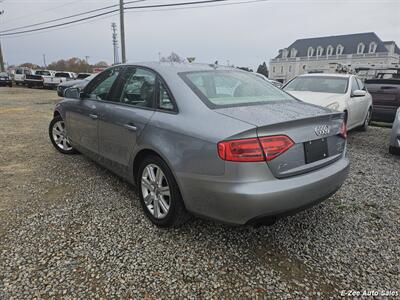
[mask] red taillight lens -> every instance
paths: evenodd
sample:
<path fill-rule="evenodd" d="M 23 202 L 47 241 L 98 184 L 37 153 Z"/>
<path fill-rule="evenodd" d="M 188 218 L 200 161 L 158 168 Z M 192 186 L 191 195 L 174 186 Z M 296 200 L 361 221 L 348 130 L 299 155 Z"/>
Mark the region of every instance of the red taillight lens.
<path fill-rule="evenodd" d="M 345 139 L 347 139 L 347 125 L 345 121 L 344 120 L 341 126 L 339 135 L 343 137 Z"/>
<path fill-rule="evenodd" d="M 221 159 L 229 161 L 237 161 L 248 162 L 263 161 L 264 157 L 262 151 L 258 138 L 252 138 L 250 139 L 245 139 L 237 140 L 225 141 L 218 143 L 218 153 Z"/>
<path fill-rule="evenodd" d="M 260 138 L 260 141 L 266 157 L 266 160 L 269 161 L 275 158 L 280 155 L 286 151 L 294 145 L 294 143 L 289 137 L 285 136 L 281 135 L 283 136 L 276 136 L 264 137 Z"/>
<path fill-rule="evenodd" d="M 269 161 L 275 158 L 287 150 L 295 144 L 288 136 L 268 136 L 270 137 L 255 138 L 235 140 L 219 142 L 218 145 L 218 153 L 220 158 L 228 161 L 249 162 L 264 161 L 265 159 Z"/>

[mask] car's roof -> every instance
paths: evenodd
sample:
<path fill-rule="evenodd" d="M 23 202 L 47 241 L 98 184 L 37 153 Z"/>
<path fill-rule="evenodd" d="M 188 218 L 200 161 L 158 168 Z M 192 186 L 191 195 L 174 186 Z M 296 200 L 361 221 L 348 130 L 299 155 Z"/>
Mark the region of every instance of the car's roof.
<path fill-rule="evenodd" d="M 190 63 L 160 62 L 140 62 L 136 63 L 132 62 L 133 63 L 127 63 L 124 65 L 131 65 L 147 67 L 155 70 L 156 71 L 179 72 L 186 72 L 214 70 L 230 70 L 237 69 L 230 67 L 212 64 Z"/>
<path fill-rule="evenodd" d="M 304 74 L 297 76 L 300 77 L 337 77 L 348 78 L 352 76 L 353 76 L 353 74 L 349 74 L 331 73 L 311 73 L 309 74 Z"/>

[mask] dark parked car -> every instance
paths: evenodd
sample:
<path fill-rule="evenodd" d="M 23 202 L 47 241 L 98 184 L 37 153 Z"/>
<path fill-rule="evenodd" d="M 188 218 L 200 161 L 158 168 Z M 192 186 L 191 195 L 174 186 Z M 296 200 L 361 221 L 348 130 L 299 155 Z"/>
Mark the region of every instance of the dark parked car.
<path fill-rule="evenodd" d="M 145 213 L 154 224 L 164 227 L 181 225 L 187 218 L 189 212 L 228 223 L 239 224 L 250 223 L 302 210 L 327 198 L 338 190 L 347 176 L 349 163 L 346 153 L 346 126 L 343 113 L 300 101 L 249 72 L 215 65 L 157 63 L 113 66 L 98 75 L 82 90 L 71 88 L 66 90 L 64 99 L 57 104 L 49 128 L 50 139 L 56 149 L 64 154 L 83 153 L 137 186 L 141 204 Z"/>
<path fill-rule="evenodd" d="M 12 87 L 12 79 L 9 74 L 4 72 L 0 72 L 0 86 L 7 86 Z"/>
<path fill-rule="evenodd" d="M 372 96 L 373 100 L 373 107 L 372 120 L 377 121 L 390 122 L 390 123 L 394 121 L 398 107 L 400 107 L 400 75 L 399 71 L 396 73 L 378 73 L 377 78 L 371 79 L 365 81 L 365 85 L 367 89 Z"/>
<path fill-rule="evenodd" d="M 395 154 L 400 155 L 400 107 L 397 111 L 396 117 L 393 123 L 391 136 L 390 143 L 389 151 L 391 154 Z"/>
<path fill-rule="evenodd" d="M 83 89 L 87 84 L 88 82 L 94 78 L 97 74 L 93 74 L 81 80 L 77 80 L 67 81 L 62 83 L 58 85 L 57 90 L 57 92 L 58 96 L 63 97 L 64 95 L 64 93 L 67 88 L 76 87 Z"/>

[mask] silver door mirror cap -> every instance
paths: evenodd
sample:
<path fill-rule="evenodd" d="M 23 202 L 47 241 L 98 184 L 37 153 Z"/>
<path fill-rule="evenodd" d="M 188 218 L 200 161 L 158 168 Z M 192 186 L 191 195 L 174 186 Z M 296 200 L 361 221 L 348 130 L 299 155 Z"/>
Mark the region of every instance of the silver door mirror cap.
<path fill-rule="evenodd" d="M 355 90 L 354 92 L 353 90 L 351 97 L 361 97 L 366 96 L 366 91 L 362 90 Z"/>

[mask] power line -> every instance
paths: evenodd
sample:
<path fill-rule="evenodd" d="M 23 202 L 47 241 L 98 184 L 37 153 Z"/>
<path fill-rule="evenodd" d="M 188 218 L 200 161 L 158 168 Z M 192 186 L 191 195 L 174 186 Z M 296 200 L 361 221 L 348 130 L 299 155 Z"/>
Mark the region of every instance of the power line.
<path fill-rule="evenodd" d="M 183 9 L 182 5 L 194 5 L 214 3 L 221 2 L 227 2 L 227 3 L 211 5 L 190 7 L 191 8 L 203 8 L 215 6 L 244 4 L 246 3 L 263 2 L 270 0 L 257 0 L 243 1 L 234 3 L 230 2 L 232 0 L 207 0 L 205 1 L 200 1 L 180 3 L 176 3 L 153 5 L 128 7 L 124 9 L 130 10 L 131 13 L 135 9 L 159 8 L 166 7 L 174 7 L 176 8 L 164 9 L 163 10 Z M 28 33 L 46 30 L 46 29 L 50 29 L 68 25 L 89 20 L 103 16 L 110 15 L 116 15 L 119 10 L 118 8 L 113 10 L 87 17 L 62 23 L 44 27 L 22 31 L 13 32 L 9 33 L 4 33 L 3 35 L 0 31 L 0 37 L 8 37 Z M 150 9 L 146 11 L 151 11 Z"/>
<path fill-rule="evenodd" d="M 3 33 L 31 27 L 33 27 L 50 23 L 54 23 L 54 22 L 68 19 L 96 12 L 100 11 L 119 6 L 119 4 L 114 4 L 116 5 L 112 5 L 88 11 L 83 12 L 76 14 L 60 18 L 50 20 L 37 23 L 13 28 L 0 31 L 0 34 Z M 147 1 L 145 0 L 136 0 L 134 1 L 129 1 L 125 3 L 128 4 Z"/>

